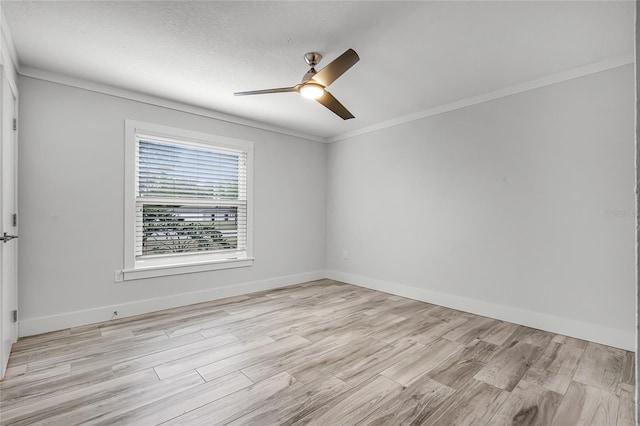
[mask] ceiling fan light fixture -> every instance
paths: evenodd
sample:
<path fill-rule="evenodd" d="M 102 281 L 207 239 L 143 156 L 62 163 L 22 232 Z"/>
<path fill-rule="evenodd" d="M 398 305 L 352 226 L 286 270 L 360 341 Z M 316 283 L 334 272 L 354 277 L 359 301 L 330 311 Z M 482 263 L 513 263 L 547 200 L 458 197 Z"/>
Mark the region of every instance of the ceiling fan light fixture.
<path fill-rule="evenodd" d="M 324 87 L 318 84 L 312 83 L 305 83 L 300 89 L 300 93 L 304 98 L 311 99 L 317 99 L 321 97 L 324 93 Z"/>
<path fill-rule="evenodd" d="M 322 56 L 316 52 L 310 52 L 305 55 L 305 60 L 312 67 L 304 76 L 299 84 L 289 87 L 239 92 L 235 92 L 233 96 L 240 96 L 277 93 L 294 92 L 300 93 L 303 97 L 315 100 L 319 103 L 344 120 L 355 118 L 331 93 L 325 90 L 329 86 L 338 78 L 359 61 L 359 57 L 353 49 L 349 49 L 318 72 L 313 68 L 320 60 Z"/>

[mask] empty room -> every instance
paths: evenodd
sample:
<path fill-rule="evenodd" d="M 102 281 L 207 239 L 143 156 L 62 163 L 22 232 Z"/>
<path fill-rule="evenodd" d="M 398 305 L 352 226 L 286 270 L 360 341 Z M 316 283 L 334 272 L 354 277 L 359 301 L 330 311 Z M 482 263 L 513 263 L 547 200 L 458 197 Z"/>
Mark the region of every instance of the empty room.
<path fill-rule="evenodd" d="M 636 1 L 0 1 L 0 3 L 0 188 L 0 297 L 0 425 L 560 425 L 636 425 L 637 200 L 636 195 Z"/>

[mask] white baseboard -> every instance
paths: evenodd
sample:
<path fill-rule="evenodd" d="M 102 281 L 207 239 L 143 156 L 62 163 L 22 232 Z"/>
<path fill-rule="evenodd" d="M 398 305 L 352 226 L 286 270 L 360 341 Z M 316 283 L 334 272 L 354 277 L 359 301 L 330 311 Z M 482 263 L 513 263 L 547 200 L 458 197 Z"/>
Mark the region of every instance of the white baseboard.
<path fill-rule="evenodd" d="M 332 270 L 326 271 L 321 270 L 307 273 L 291 275 L 212 289 L 101 307 L 49 316 L 19 320 L 19 336 L 22 337 L 105 321 L 111 318 L 113 311 L 117 310 L 120 318 L 224 298 L 266 290 L 327 278 L 367 288 L 497 319 L 628 350 L 635 351 L 635 334 L 631 331 L 624 331 L 571 319 L 487 302 L 410 286 Z"/>
<path fill-rule="evenodd" d="M 415 287 L 361 276 L 336 271 L 326 270 L 327 278 L 367 288 L 471 313 L 514 323 L 559 334 L 619 348 L 635 352 L 635 335 L 633 331 L 625 331 L 567 318 L 531 311 L 511 307 Z"/>
<path fill-rule="evenodd" d="M 199 291 L 136 301 L 127 303 L 104 306 L 89 309 L 42 317 L 22 319 L 19 322 L 19 336 L 22 337 L 100 322 L 108 320 L 112 317 L 113 311 L 118 311 L 118 318 L 126 317 L 203 302 L 287 286 L 325 278 L 326 274 L 323 270 L 285 276 Z"/>

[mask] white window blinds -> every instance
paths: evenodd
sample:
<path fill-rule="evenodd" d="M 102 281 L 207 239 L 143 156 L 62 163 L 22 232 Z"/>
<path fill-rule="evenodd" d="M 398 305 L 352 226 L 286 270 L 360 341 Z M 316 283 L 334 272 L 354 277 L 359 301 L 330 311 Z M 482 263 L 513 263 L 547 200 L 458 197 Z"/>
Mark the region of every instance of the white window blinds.
<path fill-rule="evenodd" d="M 136 243 L 135 254 L 137 258 L 167 255 L 238 251 L 246 250 L 247 241 L 247 152 L 138 134 L 136 138 Z"/>

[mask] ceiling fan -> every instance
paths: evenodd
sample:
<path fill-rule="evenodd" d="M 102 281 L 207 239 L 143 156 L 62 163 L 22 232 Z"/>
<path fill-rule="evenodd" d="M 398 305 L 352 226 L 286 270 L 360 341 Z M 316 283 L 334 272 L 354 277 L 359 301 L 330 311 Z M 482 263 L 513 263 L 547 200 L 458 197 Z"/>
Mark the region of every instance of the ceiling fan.
<path fill-rule="evenodd" d="M 239 92 L 234 93 L 235 96 L 239 96 L 276 93 L 289 92 L 299 92 L 303 97 L 315 100 L 345 120 L 355 118 L 326 88 L 351 67 L 359 61 L 359 57 L 353 49 L 349 49 L 318 72 L 314 67 L 318 64 L 322 57 L 319 53 L 315 52 L 306 53 L 304 57 L 306 62 L 311 66 L 310 70 L 304 75 L 301 83 L 291 87 Z"/>

